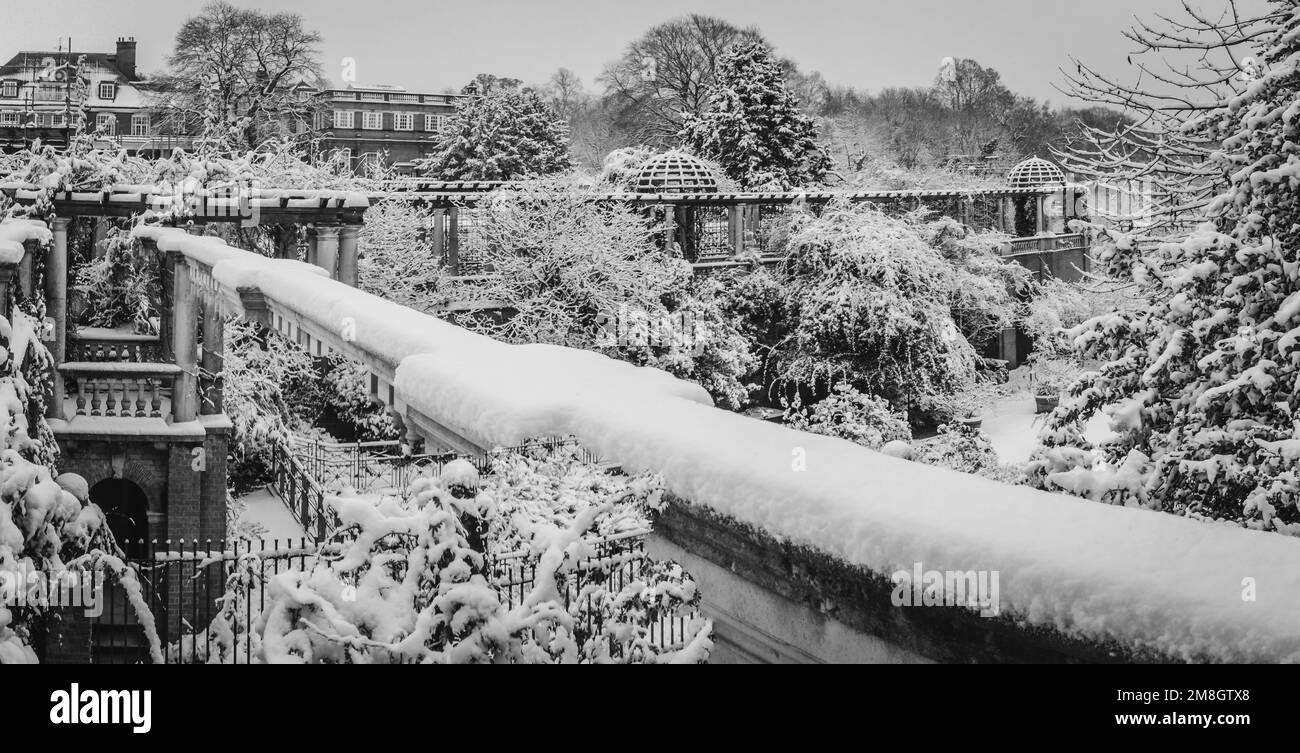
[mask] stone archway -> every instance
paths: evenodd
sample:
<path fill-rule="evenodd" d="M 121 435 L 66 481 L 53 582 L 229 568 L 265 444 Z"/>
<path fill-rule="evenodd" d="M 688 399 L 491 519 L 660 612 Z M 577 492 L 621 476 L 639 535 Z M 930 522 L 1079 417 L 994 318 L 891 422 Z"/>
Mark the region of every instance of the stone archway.
<path fill-rule="evenodd" d="M 128 556 L 137 556 L 145 552 L 145 542 L 149 541 L 148 499 L 141 487 L 132 481 L 121 478 L 107 478 L 94 485 L 89 491 L 90 501 L 102 508 L 110 529 L 119 545 Z"/>

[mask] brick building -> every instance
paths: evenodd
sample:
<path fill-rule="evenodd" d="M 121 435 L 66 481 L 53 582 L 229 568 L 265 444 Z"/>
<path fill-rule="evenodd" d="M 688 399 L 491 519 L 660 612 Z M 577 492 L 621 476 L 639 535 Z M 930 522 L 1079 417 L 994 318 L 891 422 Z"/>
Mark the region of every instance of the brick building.
<path fill-rule="evenodd" d="M 148 85 L 137 69 L 137 44 L 134 38 L 118 38 L 115 52 L 43 51 L 20 51 L 0 68 L 0 151 L 19 151 L 36 140 L 58 147 L 68 144 L 77 109 L 85 107 L 87 129 L 103 130 L 103 146 L 121 148 L 132 154 L 166 154 L 178 147 L 189 147 L 190 138 L 158 135 L 157 118 L 149 113 L 145 94 Z"/>
<path fill-rule="evenodd" d="M 323 90 L 319 95 L 322 101 L 321 148 L 327 150 L 346 150 L 355 166 L 362 167 L 369 162 L 387 162 L 406 174 L 411 172 L 413 160 L 431 155 L 439 132 L 455 112 L 457 105 L 473 95 L 459 94 L 417 94 L 400 87 L 384 86 L 368 87 L 350 86 L 346 88 Z"/>

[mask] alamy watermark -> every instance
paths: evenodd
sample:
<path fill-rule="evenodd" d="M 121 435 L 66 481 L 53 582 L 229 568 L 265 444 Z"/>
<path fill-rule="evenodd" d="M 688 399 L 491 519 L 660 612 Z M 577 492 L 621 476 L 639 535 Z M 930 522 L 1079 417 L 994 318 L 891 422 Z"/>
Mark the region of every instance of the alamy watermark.
<path fill-rule="evenodd" d="M 892 574 L 891 580 L 894 584 L 891 600 L 894 606 L 934 606 L 963 607 L 978 610 L 981 617 L 997 617 L 1000 613 L 999 570 L 969 570 L 963 571 L 941 570 L 926 570 L 921 562 L 916 562 L 911 570 L 898 570 Z"/>
<path fill-rule="evenodd" d="M 52 574 L 21 562 L 17 567 L 0 571 L 0 604 L 6 607 L 61 608 L 82 608 L 86 617 L 95 618 L 103 614 L 103 583 L 91 573 L 75 570 L 63 570 Z"/>
<path fill-rule="evenodd" d="M 620 347 L 643 348 L 656 347 L 689 349 L 693 355 L 701 355 L 707 340 L 707 327 L 689 311 L 681 311 L 665 314 L 653 314 L 638 308 L 620 304 L 617 312 L 600 314 L 597 318 L 599 330 L 598 345 L 604 347 Z"/>

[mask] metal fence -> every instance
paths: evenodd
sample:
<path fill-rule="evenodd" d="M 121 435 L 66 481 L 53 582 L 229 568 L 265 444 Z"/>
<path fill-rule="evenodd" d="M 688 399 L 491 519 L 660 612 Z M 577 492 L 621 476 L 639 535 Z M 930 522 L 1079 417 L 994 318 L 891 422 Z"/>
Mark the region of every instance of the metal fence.
<path fill-rule="evenodd" d="M 210 663 L 241 664 L 260 660 L 247 632 L 269 605 L 269 580 L 285 572 L 311 570 L 320 558 L 341 555 L 344 542 L 315 543 L 305 538 L 250 541 L 139 541 L 126 543 L 126 563 L 141 586 L 139 596 L 153 619 L 164 664 Z M 110 576 L 91 570 L 94 585 L 102 587 L 102 614 L 91 618 L 69 608 L 57 617 L 65 633 L 81 626 L 88 641 L 82 663 L 127 664 L 150 662 L 150 646 L 130 594 Z M 639 530 L 587 541 L 595 553 L 578 562 L 556 586 L 566 608 L 590 597 L 593 584 L 615 593 L 638 580 L 648 559 L 644 547 L 647 531 Z M 487 559 L 486 574 L 499 586 L 505 608 L 514 608 L 526 598 L 537 579 L 537 558 L 528 551 L 517 551 Z M 651 613 L 648 617 L 649 641 L 665 650 L 684 645 L 691 616 Z M 584 607 L 574 611 L 586 617 L 574 628 L 590 636 L 601 627 L 594 622 L 597 610 Z M 242 599 L 226 599 L 232 577 L 246 583 L 238 589 Z M 66 645 L 59 655 L 65 660 L 78 660 Z"/>

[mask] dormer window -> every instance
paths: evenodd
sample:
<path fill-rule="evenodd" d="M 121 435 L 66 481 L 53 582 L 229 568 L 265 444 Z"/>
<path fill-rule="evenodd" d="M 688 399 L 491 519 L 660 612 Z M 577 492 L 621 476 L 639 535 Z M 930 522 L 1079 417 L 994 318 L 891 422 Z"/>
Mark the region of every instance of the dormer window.
<path fill-rule="evenodd" d="M 100 100 L 114 100 L 115 98 L 117 86 L 115 82 L 100 82 L 98 89 L 98 95 Z"/>
<path fill-rule="evenodd" d="M 19 82 L 12 80 L 7 80 L 0 83 L 0 97 L 7 98 L 18 98 Z"/>

